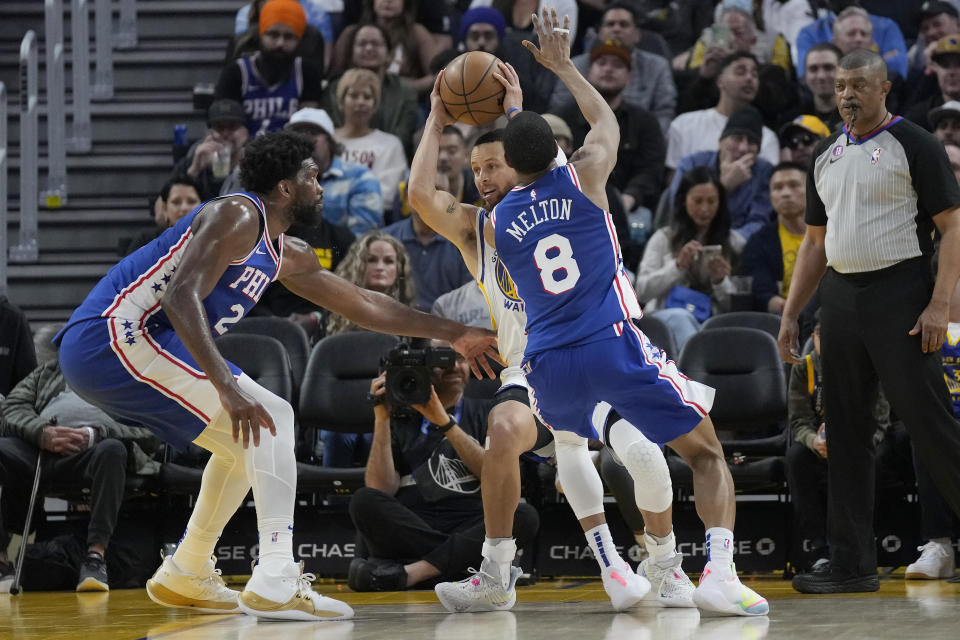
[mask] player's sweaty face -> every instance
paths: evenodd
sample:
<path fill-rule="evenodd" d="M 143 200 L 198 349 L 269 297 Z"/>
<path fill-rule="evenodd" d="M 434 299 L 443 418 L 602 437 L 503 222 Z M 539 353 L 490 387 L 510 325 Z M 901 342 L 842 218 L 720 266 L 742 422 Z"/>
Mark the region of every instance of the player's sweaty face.
<path fill-rule="evenodd" d="M 502 142 L 493 142 L 476 146 L 471 153 L 471 168 L 473 172 L 476 187 L 484 203 L 485 208 L 490 209 L 498 203 L 517 183 L 517 173 L 505 162 Z"/>

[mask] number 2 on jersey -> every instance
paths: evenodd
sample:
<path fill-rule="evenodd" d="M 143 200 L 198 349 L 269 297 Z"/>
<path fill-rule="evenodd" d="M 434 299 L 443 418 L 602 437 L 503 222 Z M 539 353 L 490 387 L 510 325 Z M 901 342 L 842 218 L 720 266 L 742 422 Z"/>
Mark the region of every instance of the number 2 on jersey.
<path fill-rule="evenodd" d="M 219 335 L 223 335 L 227 330 L 228 326 L 236 323 L 243 317 L 244 309 L 242 305 L 238 304 L 234 304 L 229 309 L 236 315 L 232 316 L 223 316 L 214 326 L 214 331 Z"/>
<path fill-rule="evenodd" d="M 578 265 L 573 256 L 572 246 L 567 238 L 558 234 L 552 234 L 541 239 L 537 244 L 534 251 L 534 261 L 539 271 L 543 288 L 548 292 L 555 295 L 561 294 L 573 289 L 580 277 L 580 271 Z M 556 254 L 548 257 L 547 253 L 556 249 Z"/>

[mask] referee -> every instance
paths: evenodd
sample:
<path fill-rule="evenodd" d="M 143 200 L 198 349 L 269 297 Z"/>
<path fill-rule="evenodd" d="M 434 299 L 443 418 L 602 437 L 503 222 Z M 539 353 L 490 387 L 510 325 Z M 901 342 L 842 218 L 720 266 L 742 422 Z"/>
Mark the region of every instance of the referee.
<path fill-rule="evenodd" d="M 832 556 L 829 569 L 794 577 L 793 587 L 803 593 L 865 592 L 879 589 L 873 523 L 875 480 L 871 401 L 880 382 L 896 414 L 905 423 L 915 450 L 947 503 L 960 515 L 960 426 L 953 416 L 938 351 L 945 338 L 950 300 L 960 272 L 960 191 L 941 143 L 920 127 L 888 112 L 884 103 L 891 85 L 882 56 L 859 48 L 841 59 L 835 78 L 835 95 L 844 128 L 821 142 L 815 150 L 807 186 L 806 235 L 799 250 L 778 338 L 780 353 L 787 362 L 799 363 L 797 318 L 820 282 L 822 361 L 829 458 L 828 536 Z M 931 263 L 934 228 L 941 234 L 938 274 L 934 280 Z"/>

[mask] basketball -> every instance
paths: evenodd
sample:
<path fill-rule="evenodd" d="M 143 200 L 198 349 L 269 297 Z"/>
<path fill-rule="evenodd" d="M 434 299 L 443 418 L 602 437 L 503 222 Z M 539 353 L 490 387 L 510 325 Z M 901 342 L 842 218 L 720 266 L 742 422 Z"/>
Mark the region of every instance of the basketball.
<path fill-rule="evenodd" d="M 483 125 L 491 122 L 503 114 L 504 87 L 493 75 L 499 72 L 497 65 L 500 60 L 492 54 L 482 51 L 475 51 L 462 54 L 450 62 L 444 70 L 440 86 L 440 97 L 451 116 L 461 123 L 472 125 Z"/>

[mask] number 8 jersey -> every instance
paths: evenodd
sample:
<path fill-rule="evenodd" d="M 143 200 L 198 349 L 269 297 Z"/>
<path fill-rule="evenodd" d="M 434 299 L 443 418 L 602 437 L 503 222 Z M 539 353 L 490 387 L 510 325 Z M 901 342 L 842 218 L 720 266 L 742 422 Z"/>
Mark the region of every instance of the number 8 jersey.
<path fill-rule="evenodd" d="M 514 187 L 494 208 L 491 214 L 497 252 L 525 304 L 528 340 L 525 352 L 526 358 L 549 349 L 583 343 L 622 334 L 624 321 L 641 315 L 640 308 L 623 267 L 621 254 L 611 216 L 582 193 L 574 164 L 553 168 L 530 185 Z"/>

